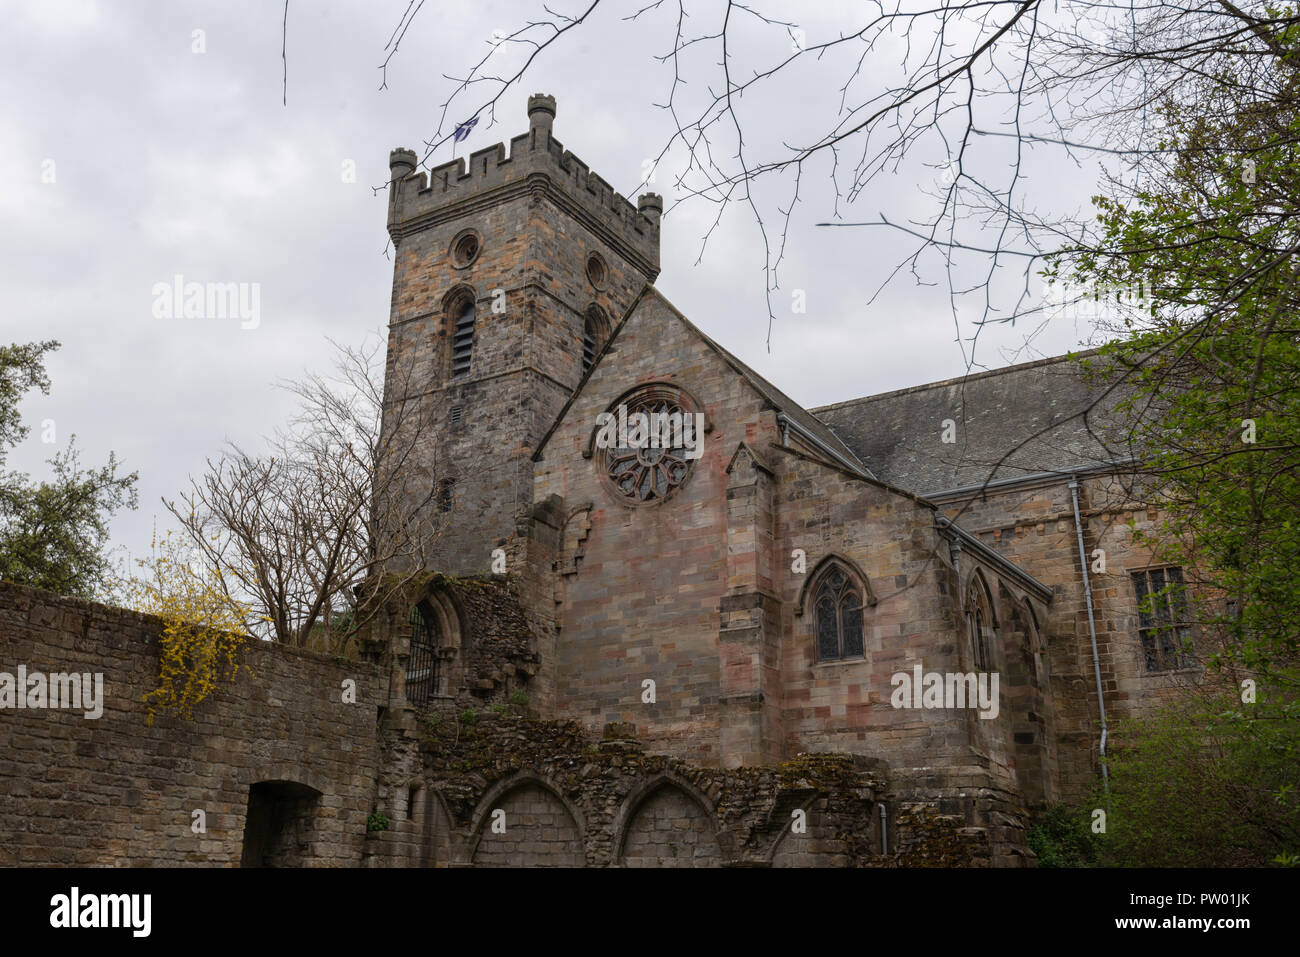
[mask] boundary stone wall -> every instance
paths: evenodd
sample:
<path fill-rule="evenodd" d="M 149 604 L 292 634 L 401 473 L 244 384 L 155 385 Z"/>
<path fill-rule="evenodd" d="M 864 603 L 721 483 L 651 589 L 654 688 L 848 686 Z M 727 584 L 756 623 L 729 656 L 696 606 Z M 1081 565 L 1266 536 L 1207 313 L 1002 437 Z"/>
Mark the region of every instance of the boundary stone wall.
<path fill-rule="evenodd" d="M 180 865 L 229 866 L 241 864 L 252 786 L 270 799 L 254 808 L 253 818 L 266 823 L 257 864 L 359 865 L 378 771 L 377 717 L 382 687 L 373 665 L 252 641 L 241 654 L 239 674 L 197 707 L 194 721 L 160 715 L 150 727 L 142 696 L 157 685 L 161 622 L 141 614 L 0 582 L 0 673 L 102 673 L 102 716 L 90 720 L 81 709 L 0 709 L 0 865 L 123 866 Z M 342 703 L 344 679 L 356 681 L 356 703 Z M 203 811 L 205 832 L 196 834 L 196 811 Z"/>

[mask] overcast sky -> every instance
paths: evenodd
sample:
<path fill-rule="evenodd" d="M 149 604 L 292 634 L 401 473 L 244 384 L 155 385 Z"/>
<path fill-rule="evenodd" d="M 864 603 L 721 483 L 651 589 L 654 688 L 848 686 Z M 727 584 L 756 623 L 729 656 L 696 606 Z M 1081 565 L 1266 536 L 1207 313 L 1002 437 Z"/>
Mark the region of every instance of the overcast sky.
<path fill-rule="evenodd" d="M 40 476 L 43 460 L 75 434 L 89 464 L 114 452 L 140 476 L 141 508 L 114 521 L 114 542 L 138 552 L 147 548 L 153 521 L 166 522 L 158 499 L 175 495 L 227 439 L 253 444 L 292 409 L 275 380 L 327 364 L 330 338 L 356 343 L 387 322 L 392 266 L 385 254 L 385 197 L 370 188 L 386 181 L 389 149 L 419 144 L 433 134 L 455 75 L 483 55 L 494 31 L 511 32 L 541 9 L 539 2 L 429 2 L 413 22 L 380 90 L 378 65 L 408 0 L 362 3 L 294 2 L 289 7 L 287 105 L 283 105 L 280 2 L 95 2 L 91 0 L 0 0 L 0 331 L 6 343 L 56 337 L 63 346 L 47 363 L 54 389 L 22 406 L 33 433 L 9 464 Z M 900 239 L 884 232 L 816 227 L 831 216 L 831 193 L 811 175 L 791 224 L 769 352 L 762 242 L 752 216 L 737 207 L 714 232 L 702 263 L 695 262 L 716 209 L 699 203 L 678 206 L 663 220 L 661 291 L 696 324 L 808 407 L 962 374 L 966 368 L 941 270 L 898 276 L 868 302 L 899 260 Z M 523 82 L 501 96 L 495 127 L 481 121 L 458 156 L 525 131 L 527 94 L 548 91 L 559 101 L 554 135 L 626 196 L 636 197 L 645 167 L 673 132 L 663 109 L 672 74 L 653 59 L 670 45 L 674 21 L 664 16 L 623 21 L 640 3 L 609 3 L 535 62 Z M 157 318 L 153 288 L 177 275 L 193 281 L 259 283 L 261 313 L 255 329 L 233 319 Z M 807 78 L 771 89 L 749 118 L 755 145 L 780 141 L 836 108 L 836 83 Z M 975 359 L 985 368 L 1068 351 L 1087 333 L 1076 321 L 1057 321 L 1025 345 L 1031 326 L 984 327 Z M 936 184 L 936 172 L 919 157 L 873 182 L 844 212 L 847 220 L 872 218 L 884 209 L 906 214 Z M 1026 168 L 1025 188 L 1050 206 L 1084 203 L 1096 177 L 1046 163 Z M 839 31 L 858 4 L 784 4 L 810 42 Z M 790 38 L 741 26 L 734 41 L 740 57 L 746 42 L 788 44 Z M 668 157 L 652 188 L 674 199 Z M 865 69 L 864 84 L 886 68 L 887 47 Z M 53 419 L 57 445 L 42 444 L 40 423 Z M 790 311 L 795 288 L 807 294 L 807 312 Z M 557 0 L 560 10 L 581 9 L 587 0 Z M 974 312 L 958 317 L 968 338 Z"/>

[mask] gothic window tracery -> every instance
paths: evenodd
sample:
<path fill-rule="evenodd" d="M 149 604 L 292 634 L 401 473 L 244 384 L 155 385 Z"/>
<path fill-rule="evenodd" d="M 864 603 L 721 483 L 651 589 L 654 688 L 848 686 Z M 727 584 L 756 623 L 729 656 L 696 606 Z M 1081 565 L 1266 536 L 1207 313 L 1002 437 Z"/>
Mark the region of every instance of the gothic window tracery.
<path fill-rule="evenodd" d="M 815 589 L 813 601 L 817 655 L 818 661 L 831 661 L 864 657 L 863 628 L 863 591 L 849 574 L 837 564 L 832 563 L 822 575 Z"/>
<path fill-rule="evenodd" d="M 978 576 L 970 582 L 967 600 L 967 624 L 971 661 L 976 672 L 991 672 L 994 667 L 991 641 L 993 632 L 993 618 L 987 592 L 982 580 Z"/>
<path fill-rule="evenodd" d="M 609 430 L 618 436 L 600 449 L 597 462 L 612 490 L 629 504 L 640 505 L 657 504 L 675 492 L 686 480 L 694 461 L 690 454 L 693 447 L 697 451 L 703 438 L 690 403 L 680 391 L 664 385 L 650 385 L 625 398 L 609 415 L 616 417 Z M 649 425 L 643 434 L 638 434 L 638 419 Z"/>

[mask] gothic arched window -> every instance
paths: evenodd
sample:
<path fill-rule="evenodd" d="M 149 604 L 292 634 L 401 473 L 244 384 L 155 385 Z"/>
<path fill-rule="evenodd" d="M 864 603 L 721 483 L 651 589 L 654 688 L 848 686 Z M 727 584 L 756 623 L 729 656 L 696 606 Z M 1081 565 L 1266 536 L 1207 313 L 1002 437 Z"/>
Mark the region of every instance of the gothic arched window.
<path fill-rule="evenodd" d="M 817 583 L 813 601 L 817 655 L 818 661 L 829 661 L 864 657 L 863 624 L 863 591 L 839 565 L 831 564 Z"/>
<path fill-rule="evenodd" d="M 593 305 L 587 309 L 584 318 L 582 365 L 582 374 L 586 374 L 594 363 L 595 357 L 604 344 L 608 327 L 603 311 L 598 307 Z"/>
<path fill-rule="evenodd" d="M 987 643 L 985 632 L 985 623 L 982 610 L 977 608 L 970 618 L 971 643 L 974 667 L 977 672 L 987 672 L 989 659 Z"/>
<path fill-rule="evenodd" d="M 423 602 L 412 609 L 410 617 L 412 632 L 410 650 L 406 672 L 406 697 L 416 707 L 427 706 L 438 693 L 438 678 L 439 650 L 441 646 L 441 637 L 436 616 Z"/>
<path fill-rule="evenodd" d="M 993 668 L 993 659 L 991 642 L 993 619 L 988 593 L 981 577 L 977 575 L 969 586 L 967 602 L 967 616 L 971 658 L 975 672 L 990 672 Z"/>

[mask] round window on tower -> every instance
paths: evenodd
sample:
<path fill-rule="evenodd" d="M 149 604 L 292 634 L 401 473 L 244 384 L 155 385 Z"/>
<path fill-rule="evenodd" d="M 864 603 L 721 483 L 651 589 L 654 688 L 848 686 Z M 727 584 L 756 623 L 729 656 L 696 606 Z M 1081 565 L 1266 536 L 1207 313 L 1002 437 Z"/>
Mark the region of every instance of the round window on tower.
<path fill-rule="evenodd" d="M 604 290 L 608 277 L 608 270 L 602 255 L 593 251 L 588 257 L 586 267 L 587 276 L 592 286 L 599 290 Z"/>
<path fill-rule="evenodd" d="M 471 265 L 477 258 L 481 250 L 481 241 L 478 233 L 470 228 L 457 234 L 451 243 L 450 254 L 453 265 L 457 268 L 465 268 Z"/>

